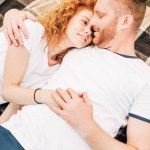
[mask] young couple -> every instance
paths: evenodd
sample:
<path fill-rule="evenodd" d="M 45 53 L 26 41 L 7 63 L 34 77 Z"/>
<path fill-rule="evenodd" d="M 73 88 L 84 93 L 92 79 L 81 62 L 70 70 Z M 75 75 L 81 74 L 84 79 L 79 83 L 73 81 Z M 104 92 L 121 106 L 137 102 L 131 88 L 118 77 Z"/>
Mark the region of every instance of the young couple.
<path fill-rule="evenodd" d="M 13 108 L 17 104 L 25 105 L 10 120 L 2 124 L 0 130 L 0 141 L 2 149 L 33 149 L 74 150 L 78 149 L 83 150 L 89 149 L 100 150 L 146 150 L 150 149 L 150 103 L 149 99 L 150 95 L 150 79 L 149 81 L 150 70 L 148 66 L 141 60 L 136 57 L 134 51 L 134 43 L 136 34 L 144 16 L 146 5 L 144 1 L 118 0 L 97 0 L 95 7 L 93 1 L 66 1 L 52 12 L 42 19 L 39 19 L 40 23 L 33 23 L 29 20 L 25 21 L 29 34 L 29 38 L 23 40 L 24 46 L 15 47 L 14 45 L 9 46 L 5 62 L 3 93 L 4 98 L 12 103 L 12 110 L 18 110 Z M 117 134 L 120 127 L 128 125 L 127 132 L 127 143 L 125 144 L 118 142 L 113 138 Z M 92 46 L 82 49 L 70 49 L 74 47 L 81 48 L 91 43 L 92 35 L 91 29 L 95 30 L 93 42 L 96 46 Z M 8 39 L 8 35 L 13 41 L 13 30 L 8 27 L 9 31 L 9 35 L 5 32 Z M 62 61 L 60 55 L 66 51 L 71 50 Z M 42 90 L 27 89 L 27 87 L 36 88 L 43 87 Z M 46 103 L 39 105 L 26 105 L 27 104 L 35 104 L 37 103 Z M 15 31 L 17 26 L 13 25 Z M 94 15 L 92 11 L 94 5 Z M 62 63 L 59 67 L 58 62 Z M 18 39 L 19 35 L 14 38 Z M 11 67 L 15 65 L 15 69 Z"/>

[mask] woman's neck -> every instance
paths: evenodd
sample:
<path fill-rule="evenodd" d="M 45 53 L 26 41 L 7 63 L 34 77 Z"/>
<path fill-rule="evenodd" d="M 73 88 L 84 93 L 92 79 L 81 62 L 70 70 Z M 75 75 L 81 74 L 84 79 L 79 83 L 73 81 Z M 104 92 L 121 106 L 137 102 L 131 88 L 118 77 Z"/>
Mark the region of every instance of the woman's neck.
<path fill-rule="evenodd" d="M 68 40 L 63 40 L 66 38 L 62 38 L 62 40 L 56 45 L 58 46 L 53 47 L 50 45 L 48 46 L 49 52 L 50 54 L 51 52 L 54 53 L 59 54 L 72 47 Z"/>

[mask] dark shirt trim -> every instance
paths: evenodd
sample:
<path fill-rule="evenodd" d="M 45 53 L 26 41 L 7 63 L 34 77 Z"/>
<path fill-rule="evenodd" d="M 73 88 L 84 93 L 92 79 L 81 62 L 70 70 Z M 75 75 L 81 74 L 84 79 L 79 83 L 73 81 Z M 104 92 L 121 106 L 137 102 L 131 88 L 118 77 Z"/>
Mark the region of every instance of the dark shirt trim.
<path fill-rule="evenodd" d="M 139 59 L 141 59 L 139 57 L 135 56 L 133 56 L 121 54 L 114 52 L 113 52 L 108 49 L 105 49 L 111 52 L 121 56 L 126 58 Z"/>
<path fill-rule="evenodd" d="M 116 54 L 122 56 L 126 58 L 139 59 L 137 56 L 133 56 L 125 55 L 113 52 Z"/>
<path fill-rule="evenodd" d="M 150 123 L 150 120 L 140 116 L 130 113 L 129 112 L 129 116 L 143 121 L 149 123 Z"/>

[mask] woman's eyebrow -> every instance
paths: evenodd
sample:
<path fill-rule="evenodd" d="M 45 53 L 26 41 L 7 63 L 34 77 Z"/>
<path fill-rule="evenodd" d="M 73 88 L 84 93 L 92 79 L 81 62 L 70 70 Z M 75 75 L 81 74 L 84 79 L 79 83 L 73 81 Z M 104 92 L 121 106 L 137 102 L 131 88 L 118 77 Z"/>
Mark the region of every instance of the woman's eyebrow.
<path fill-rule="evenodd" d="M 84 16 L 82 17 L 86 18 L 89 22 L 90 20 L 88 17 Z"/>

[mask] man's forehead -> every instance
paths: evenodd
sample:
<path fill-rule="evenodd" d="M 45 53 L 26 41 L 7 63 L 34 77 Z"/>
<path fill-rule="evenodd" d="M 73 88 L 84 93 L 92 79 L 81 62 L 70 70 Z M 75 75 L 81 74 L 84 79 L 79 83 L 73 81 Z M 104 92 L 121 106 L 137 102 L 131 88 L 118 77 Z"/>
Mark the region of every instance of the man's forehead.
<path fill-rule="evenodd" d="M 111 4 L 114 0 L 97 0 L 96 4 L 95 5 L 94 10 L 95 12 L 99 12 L 106 13 L 112 9 Z"/>
<path fill-rule="evenodd" d="M 96 5 L 95 3 L 94 11 L 98 11 L 105 12 L 109 10 L 110 8 L 110 3 L 114 1 L 112 0 L 97 0 Z"/>

